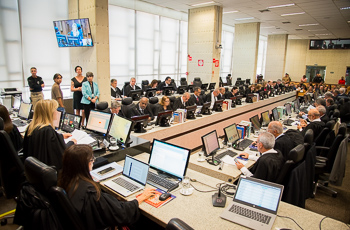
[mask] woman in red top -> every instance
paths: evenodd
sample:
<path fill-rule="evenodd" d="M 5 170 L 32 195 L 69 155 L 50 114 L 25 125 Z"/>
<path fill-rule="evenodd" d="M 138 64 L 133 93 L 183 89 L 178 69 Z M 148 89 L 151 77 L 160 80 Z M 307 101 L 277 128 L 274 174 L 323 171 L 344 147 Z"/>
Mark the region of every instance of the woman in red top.
<path fill-rule="evenodd" d="M 339 79 L 338 84 L 345 85 L 345 80 L 343 76 L 342 76 L 340 80 Z"/>

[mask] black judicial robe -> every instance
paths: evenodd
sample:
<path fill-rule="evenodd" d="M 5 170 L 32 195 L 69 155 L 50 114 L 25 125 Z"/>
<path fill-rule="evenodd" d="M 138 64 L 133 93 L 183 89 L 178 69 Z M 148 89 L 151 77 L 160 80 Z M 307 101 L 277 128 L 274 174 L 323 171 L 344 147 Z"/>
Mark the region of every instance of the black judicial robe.
<path fill-rule="evenodd" d="M 281 136 L 275 140 L 275 144 L 274 149 L 277 150 L 281 151 L 282 155 L 283 155 L 285 160 L 287 160 L 288 155 L 291 149 L 292 150 L 294 147 L 293 140 L 291 140 L 289 136 L 283 135 Z"/>
<path fill-rule="evenodd" d="M 140 215 L 138 202 L 135 198 L 134 200 L 125 202 L 119 201 L 114 197 L 108 194 L 101 191 L 101 195 L 98 201 L 96 199 L 96 194 L 97 192 L 94 186 L 88 182 L 80 180 L 79 185 L 75 193 L 69 192 L 68 194 L 70 198 L 73 205 L 80 214 L 82 218 L 83 222 L 89 230 L 102 229 L 109 227 L 120 226 L 131 225 L 135 223 L 138 219 Z"/>
<path fill-rule="evenodd" d="M 305 136 L 305 134 L 308 129 L 312 129 L 314 133 L 314 137 L 317 137 L 321 132 L 325 126 L 325 123 L 321 121 L 312 121 L 314 122 L 310 122 L 301 132 L 302 135 Z"/>
<path fill-rule="evenodd" d="M 29 156 L 33 156 L 44 163 L 50 166 L 55 166 L 57 171 L 62 168 L 62 157 L 65 149 L 70 146 L 74 144 L 72 141 L 68 142 L 66 146 L 64 140 L 63 135 L 58 133 L 50 126 L 46 126 L 41 128 L 36 128 L 29 137 L 26 132 L 24 139 L 23 146 L 23 154 L 25 160 Z"/>
<path fill-rule="evenodd" d="M 254 178 L 256 178 L 272 182 L 275 182 L 284 163 L 284 159 L 282 154 L 279 150 L 275 150 L 278 152 L 276 153 L 267 153 L 262 155 L 256 162 L 250 171 L 253 175 Z"/>
<path fill-rule="evenodd" d="M 18 129 L 15 124 L 13 124 L 13 128 L 10 133 L 8 133 L 11 140 L 16 151 L 20 151 L 18 150 L 22 149 L 23 143 L 23 139 Z"/>

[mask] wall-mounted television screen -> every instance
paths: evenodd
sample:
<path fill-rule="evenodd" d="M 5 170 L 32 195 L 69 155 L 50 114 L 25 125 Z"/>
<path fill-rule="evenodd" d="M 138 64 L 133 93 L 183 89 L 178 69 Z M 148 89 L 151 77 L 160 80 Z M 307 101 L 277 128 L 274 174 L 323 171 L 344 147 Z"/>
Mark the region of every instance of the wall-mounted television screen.
<path fill-rule="evenodd" d="M 56 35 L 57 42 L 59 47 L 89 47 L 93 46 L 93 42 L 90 27 L 89 20 L 88 18 L 85 18 L 81 19 L 77 19 L 67 20 L 55 21 L 53 22 Z"/>
<path fill-rule="evenodd" d="M 350 49 L 350 39 L 334 39 L 332 40 L 310 40 L 309 50 L 310 49 L 318 49 L 322 50 L 337 49 Z"/>

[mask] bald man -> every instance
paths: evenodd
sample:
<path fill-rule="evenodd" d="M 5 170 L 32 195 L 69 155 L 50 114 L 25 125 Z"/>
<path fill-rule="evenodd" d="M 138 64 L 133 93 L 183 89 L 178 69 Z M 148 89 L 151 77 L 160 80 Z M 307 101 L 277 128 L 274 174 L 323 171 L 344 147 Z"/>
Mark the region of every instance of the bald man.
<path fill-rule="evenodd" d="M 214 109 L 213 108 L 215 101 L 219 100 L 218 97 L 220 93 L 220 92 L 219 88 L 215 89 L 214 91 L 207 95 L 207 102 L 211 102 L 210 109 Z"/>
<path fill-rule="evenodd" d="M 321 133 L 322 129 L 325 127 L 325 123 L 321 121 L 319 111 L 316 109 L 310 109 L 308 113 L 308 118 L 310 122 L 308 125 L 305 119 L 300 119 L 300 125 L 298 125 L 298 129 L 302 129 L 301 133 L 304 137 L 305 135 L 305 134 L 308 129 L 312 129 L 314 132 L 314 137 L 317 137 L 318 134 Z"/>
<path fill-rule="evenodd" d="M 126 116 L 128 118 L 130 118 L 134 116 L 147 115 L 149 115 L 149 120 L 153 120 L 154 118 L 154 116 L 151 109 L 148 104 L 149 102 L 148 98 L 146 97 L 144 97 L 140 99 L 139 103 L 135 106 L 128 109 Z"/>
<path fill-rule="evenodd" d="M 273 121 L 269 123 L 267 131 L 272 134 L 273 134 L 275 138 L 275 142 L 274 149 L 276 150 L 280 150 L 283 155 L 285 160 L 287 160 L 288 154 L 293 147 L 294 147 L 293 140 L 292 140 L 287 136 L 283 133 L 283 127 L 281 123 L 277 121 Z"/>
<path fill-rule="evenodd" d="M 173 109 L 175 111 L 180 108 L 181 109 L 185 109 L 188 105 L 188 101 L 190 98 L 190 94 L 187 92 L 186 92 L 180 97 L 176 98 L 174 102 Z"/>

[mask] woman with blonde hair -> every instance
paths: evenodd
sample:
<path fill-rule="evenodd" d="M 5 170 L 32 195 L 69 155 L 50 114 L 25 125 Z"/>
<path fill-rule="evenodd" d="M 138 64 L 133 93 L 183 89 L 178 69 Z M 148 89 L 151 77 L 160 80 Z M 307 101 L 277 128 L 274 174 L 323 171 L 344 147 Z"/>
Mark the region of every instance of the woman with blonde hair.
<path fill-rule="evenodd" d="M 163 96 L 160 101 L 158 105 L 158 111 L 156 112 L 160 113 L 158 112 L 163 112 L 167 110 L 172 110 L 172 108 L 170 104 L 170 100 L 169 97 L 165 96 Z"/>
<path fill-rule="evenodd" d="M 55 166 L 57 170 L 61 168 L 62 164 L 62 156 L 65 149 L 70 146 L 77 142 L 74 138 L 66 144 L 64 140 L 72 135 L 68 133 L 62 134 L 57 133 L 54 128 L 53 123 L 54 112 L 55 114 L 57 112 L 58 104 L 56 100 L 40 100 L 35 104 L 33 119 L 29 125 L 26 131 L 23 143 L 23 151 L 24 159 L 28 157 L 28 156 L 32 156 L 38 159 L 44 163 L 51 166 Z"/>

